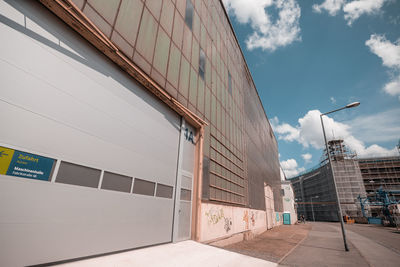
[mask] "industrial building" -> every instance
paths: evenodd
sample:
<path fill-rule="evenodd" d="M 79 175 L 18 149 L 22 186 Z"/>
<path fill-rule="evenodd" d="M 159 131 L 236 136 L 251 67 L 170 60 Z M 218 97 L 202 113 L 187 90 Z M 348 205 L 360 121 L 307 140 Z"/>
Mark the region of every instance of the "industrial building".
<path fill-rule="evenodd" d="M 388 157 L 366 158 L 362 158 L 358 160 L 358 162 L 366 192 L 368 197 L 372 199 L 375 197 L 375 192 L 380 189 L 384 190 L 389 193 L 392 200 L 400 203 L 400 156 L 396 157 Z M 380 206 L 370 206 L 371 216 L 378 216 L 380 212 Z"/>
<path fill-rule="evenodd" d="M 0 92 L 0 197 L 0 266 L 21 266 L 60 262 L 147 246 L 190 239 L 205 242 L 247 233 L 264 231 L 282 217 L 283 208 L 277 143 L 226 11 L 221 0 L 107 0 L 58 0 L 18 1 L 6 0 L 0 2 L 0 72 L 2 84 Z"/>
<path fill-rule="evenodd" d="M 307 220 L 326 221 L 339 221 L 337 207 L 337 203 L 332 174 L 327 159 L 327 155 L 325 150 L 324 158 L 319 166 L 290 180 L 293 186 L 298 205 L 298 215 L 303 214 Z M 328 148 L 331 155 L 332 162 L 342 213 L 350 217 L 362 217 L 358 196 L 365 198 L 366 194 L 363 181 L 356 156 L 356 155 L 347 149 L 342 140 L 332 140 L 328 142 Z"/>

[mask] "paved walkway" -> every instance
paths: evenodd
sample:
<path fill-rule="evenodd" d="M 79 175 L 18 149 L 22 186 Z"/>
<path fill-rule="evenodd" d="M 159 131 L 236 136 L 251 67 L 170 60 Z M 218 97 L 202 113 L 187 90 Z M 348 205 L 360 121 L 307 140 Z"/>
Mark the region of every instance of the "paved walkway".
<path fill-rule="evenodd" d="M 370 225 L 345 225 L 348 244 L 350 251 L 345 252 L 339 223 L 325 223 L 319 222 L 317 223 L 310 223 L 312 229 L 309 233 L 308 237 L 281 262 L 282 265 L 295 266 L 377 266 L 400 266 L 400 254 L 399 250 L 400 244 L 400 236 L 394 228 L 378 227 Z"/>
<path fill-rule="evenodd" d="M 298 243 L 306 237 L 311 228 L 311 224 L 300 224 L 298 225 L 281 225 L 265 232 L 251 240 L 241 242 L 226 246 L 223 248 L 228 250 L 244 254 L 250 256 L 274 262 L 277 262 L 290 252 Z"/>
<path fill-rule="evenodd" d="M 395 248 L 386 246 L 375 239 L 371 239 L 363 235 L 354 232 L 354 230 L 349 230 L 350 227 L 345 227 L 347 228 L 346 233 L 350 242 L 352 243 L 369 264 L 370 266 L 374 266 L 378 267 L 385 266 L 391 267 L 392 266 L 400 266 L 400 253 L 397 252 Z M 384 235 L 386 229 L 382 228 L 379 232 Z M 392 234 L 392 240 L 396 240 L 398 236 Z M 337 226 L 332 226 L 334 229 L 336 228 L 338 232 L 341 229 Z M 371 233 L 372 232 L 377 229 L 369 228 Z M 395 244 L 398 246 L 400 244 Z M 400 241 L 398 238 L 397 241 Z"/>
<path fill-rule="evenodd" d="M 285 225 L 269 230 L 249 241 L 244 241 L 228 246 L 223 249 L 191 241 L 187 241 L 150 247 L 137 250 L 58 265 L 64 267 L 94 267 L 111 266 L 116 267 L 147 266 L 178 267 L 182 266 L 231 267 L 249 266 L 253 267 L 288 266 L 400 266 L 400 232 L 395 229 L 364 225 L 346 225 L 349 251 L 345 253 L 339 223 L 309 223 L 289 226 Z"/>
<path fill-rule="evenodd" d="M 294 266 L 369 266 L 368 262 L 364 258 L 351 242 L 348 242 L 350 251 L 345 253 L 342 236 L 339 231 L 340 229 L 325 223 L 307 223 L 312 225 L 312 229 L 309 233 L 308 237 L 289 255 L 280 263 L 281 265 Z"/>
<path fill-rule="evenodd" d="M 58 265 L 64 267 L 137 267 L 147 266 L 156 267 L 184 267 L 188 266 L 192 267 L 240 267 L 244 266 L 259 267 L 273 267 L 278 265 L 276 263 L 270 262 L 240 254 L 192 241 L 185 241 L 173 244 L 168 244 L 139 249 L 126 252 L 69 263 Z"/>

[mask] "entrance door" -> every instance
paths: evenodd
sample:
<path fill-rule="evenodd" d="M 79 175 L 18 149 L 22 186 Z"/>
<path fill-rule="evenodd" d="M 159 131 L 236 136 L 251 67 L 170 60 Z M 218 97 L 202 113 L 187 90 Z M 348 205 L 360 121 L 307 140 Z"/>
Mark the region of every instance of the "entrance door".
<path fill-rule="evenodd" d="M 177 180 L 175 198 L 174 228 L 173 235 L 173 242 L 175 242 L 190 239 L 191 235 L 191 220 L 193 192 L 193 177 L 195 157 L 195 146 L 196 142 L 195 137 L 195 129 L 186 123 L 182 117 L 178 165 Z"/>
<path fill-rule="evenodd" d="M 283 213 L 283 224 L 288 225 L 290 225 L 291 224 L 290 213 Z"/>

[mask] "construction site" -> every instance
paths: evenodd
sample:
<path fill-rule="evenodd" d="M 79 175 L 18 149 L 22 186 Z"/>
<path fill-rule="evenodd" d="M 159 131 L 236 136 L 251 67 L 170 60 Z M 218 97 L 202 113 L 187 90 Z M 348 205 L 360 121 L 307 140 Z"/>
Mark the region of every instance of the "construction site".
<path fill-rule="evenodd" d="M 400 178 L 400 157 L 370 158 L 358 159 L 357 154 L 348 149 L 341 139 L 328 141 L 328 148 L 332 162 L 333 172 L 330 169 L 327 151 L 325 150 L 320 164 L 316 167 L 291 179 L 290 180 L 293 186 L 298 205 L 297 209 L 299 216 L 304 215 L 305 219 L 311 221 L 339 221 L 339 217 L 333 178 L 335 180 L 343 217 L 351 222 L 369 223 L 391 225 L 399 225 Z"/>

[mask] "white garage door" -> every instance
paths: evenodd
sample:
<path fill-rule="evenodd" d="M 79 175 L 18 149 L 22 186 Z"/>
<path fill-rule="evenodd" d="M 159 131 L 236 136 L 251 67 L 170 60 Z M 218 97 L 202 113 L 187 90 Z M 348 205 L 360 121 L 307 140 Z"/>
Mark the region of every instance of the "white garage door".
<path fill-rule="evenodd" d="M 0 1 L 0 76 L 1 81 L 0 100 L 0 265 L 5 266 L 36 264 L 63 260 L 173 241 L 174 200 L 176 185 L 181 123 L 180 117 L 151 95 L 43 7 L 33 1 Z"/>

